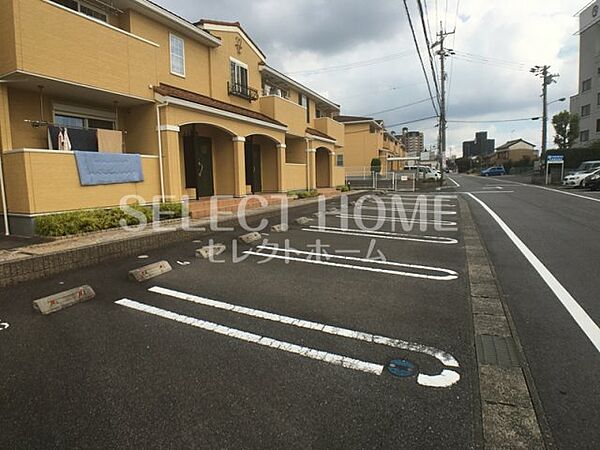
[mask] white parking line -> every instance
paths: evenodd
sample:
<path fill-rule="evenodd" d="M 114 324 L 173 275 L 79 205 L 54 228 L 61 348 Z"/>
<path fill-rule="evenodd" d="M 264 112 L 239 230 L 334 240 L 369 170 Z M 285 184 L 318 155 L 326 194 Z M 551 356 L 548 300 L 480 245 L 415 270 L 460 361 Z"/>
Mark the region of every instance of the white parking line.
<path fill-rule="evenodd" d="M 436 225 L 451 226 L 455 226 L 458 224 L 456 222 L 448 221 L 433 221 L 413 219 L 394 217 L 382 217 L 366 215 L 360 215 L 356 217 L 354 215 L 346 214 L 342 214 L 340 215 L 334 216 L 341 219 L 353 219 L 358 218 L 363 220 L 374 221 L 392 222 L 394 223 L 398 222 L 402 223 L 415 224 L 425 224 Z"/>
<path fill-rule="evenodd" d="M 560 301 L 577 324 L 600 353 L 600 329 L 587 313 L 537 257 L 513 231 L 508 226 L 489 206 L 472 194 L 469 194 L 471 198 L 481 205 L 491 216 L 498 224 L 518 249 L 525 257 Z"/>
<path fill-rule="evenodd" d="M 123 299 L 116 302 L 118 305 L 194 327 L 243 341 L 296 354 L 304 357 L 321 361 L 331 364 L 358 371 L 374 374 L 380 376 L 384 369 L 383 365 L 363 361 L 294 344 L 283 341 L 277 340 L 210 322 L 178 314 L 174 312 L 158 308 L 127 299 Z"/>
<path fill-rule="evenodd" d="M 439 244 L 457 244 L 458 240 L 446 237 L 404 234 L 391 232 L 379 231 L 364 231 L 355 229 L 328 227 L 310 226 L 312 227 L 302 229 L 302 231 L 331 234 L 355 236 L 370 238 L 408 241 Z"/>
<path fill-rule="evenodd" d="M 281 248 L 269 246 L 260 245 L 256 247 L 261 250 L 267 250 L 274 252 L 270 254 L 252 251 L 245 251 L 244 254 L 255 256 L 267 257 L 269 259 L 276 259 L 342 268 L 416 278 L 433 280 L 438 281 L 450 281 L 458 279 L 458 273 L 448 269 L 387 261 L 378 261 L 371 259 L 329 254 L 323 253 L 309 252 L 292 249 Z M 334 259 L 359 262 L 375 265 L 394 267 L 399 267 L 434 272 L 443 273 L 447 275 L 432 275 L 394 270 L 338 263 L 331 262 L 330 259 Z M 290 252 L 292 254 L 317 258 L 318 259 L 297 258 L 289 256 Z M 281 256 L 274 253 L 285 253 L 285 256 Z"/>
<path fill-rule="evenodd" d="M 511 194 L 515 192 L 513 191 L 497 191 L 485 190 L 483 191 L 477 191 L 461 192 L 460 194 L 466 195 L 471 194 L 487 194 L 485 195 L 492 194 Z"/>
<path fill-rule="evenodd" d="M 436 348 L 388 337 L 327 325 L 263 311 L 214 300 L 160 287 L 152 287 L 148 291 L 158 294 L 167 296 L 201 305 L 261 319 L 280 323 L 342 337 L 386 346 L 423 354 L 433 357 L 447 367 L 458 368 L 460 364 L 452 355 Z"/>
<path fill-rule="evenodd" d="M 443 215 L 457 215 L 457 211 L 437 211 L 429 209 L 424 210 L 420 208 L 416 209 L 412 209 L 402 208 L 405 212 L 411 212 L 418 211 L 424 213 L 437 213 Z M 368 207 L 362 206 L 360 207 L 356 207 L 353 211 L 380 211 L 380 208 L 374 207 Z M 382 211 L 393 211 L 398 209 L 396 208 L 387 209 L 389 208 L 383 208 Z"/>

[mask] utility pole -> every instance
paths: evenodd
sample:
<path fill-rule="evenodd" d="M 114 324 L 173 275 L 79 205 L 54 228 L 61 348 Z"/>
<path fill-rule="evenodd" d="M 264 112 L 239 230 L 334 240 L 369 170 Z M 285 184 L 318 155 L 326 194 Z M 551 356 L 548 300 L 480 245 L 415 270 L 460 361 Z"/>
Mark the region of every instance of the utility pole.
<path fill-rule="evenodd" d="M 441 89 L 439 126 L 438 153 L 438 158 L 442 175 L 442 183 L 444 178 L 443 162 L 446 151 L 446 131 L 447 127 L 446 112 L 446 81 L 447 77 L 445 67 L 445 59 L 454 54 L 454 50 L 445 48 L 445 39 L 446 37 L 455 33 L 455 31 L 449 32 L 444 31 L 442 21 L 440 21 L 440 30 L 437 36 L 439 40 L 432 45 L 432 49 L 439 46 L 439 50 L 437 52 L 440 58 L 440 80 Z"/>
<path fill-rule="evenodd" d="M 548 120 L 548 86 L 557 82 L 556 79 L 561 75 L 557 74 L 549 74 L 550 65 L 545 65 L 543 66 L 535 66 L 529 71 L 542 79 L 542 93 L 543 107 L 542 130 L 542 146 L 540 158 L 543 163 L 547 150 L 547 142 Z"/>

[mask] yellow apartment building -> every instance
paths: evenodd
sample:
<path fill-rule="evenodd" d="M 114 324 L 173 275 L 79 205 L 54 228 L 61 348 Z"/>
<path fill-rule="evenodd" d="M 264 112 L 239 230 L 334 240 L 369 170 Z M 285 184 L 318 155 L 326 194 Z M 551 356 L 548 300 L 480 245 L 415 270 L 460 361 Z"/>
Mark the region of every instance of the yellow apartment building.
<path fill-rule="evenodd" d="M 340 115 L 334 119 L 345 126 L 344 165 L 348 172 L 357 172 L 370 171 L 372 159 L 378 158 L 381 162 L 382 173 L 395 170 L 400 170 L 404 166 L 398 161 L 388 162 L 388 158 L 405 156 L 404 147 L 398 137 L 386 129 L 383 121 L 368 117 Z"/>
<path fill-rule="evenodd" d="M 146 0 L 116 0 L 109 2 L 71 0 L 0 0 L 0 144 L 2 168 L 2 211 L 13 234 L 33 234 L 36 216 L 82 209 L 118 206 L 123 196 L 136 195 L 149 202 L 157 198 L 179 201 L 185 196 L 195 199 L 216 195 L 243 196 L 256 193 L 335 187 L 344 183 L 344 125 L 334 120 L 341 107 L 269 66 L 264 53 L 239 24 L 211 21 L 190 22 Z"/>

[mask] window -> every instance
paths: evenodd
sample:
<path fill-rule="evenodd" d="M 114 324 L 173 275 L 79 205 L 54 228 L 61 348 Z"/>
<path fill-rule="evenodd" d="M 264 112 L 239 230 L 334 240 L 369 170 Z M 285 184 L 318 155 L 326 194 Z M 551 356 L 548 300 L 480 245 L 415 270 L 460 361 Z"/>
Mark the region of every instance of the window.
<path fill-rule="evenodd" d="M 589 104 L 587 105 L 582 106 L 581 111 L 581 115 L 582 117 L 586 117 L 590 115 L 591 110 L 591 106 Z"/>
<path fill-rule="evenodd" d="M 100 10 L 84 2 L 79 1 L 75 0 L 52 0 L 53 2 L 61 5 L 72 10 L 76 11 L 101 21 L 106 22 L 108 21 L 107 14 Z"/>
<path fill-rule="evenodd" d="M 592 81 L 591 79 L 587 79 L 582 82 L 582 92 L 586 92 L 590 90 L 591 90 L 592 85 Z"/>
<path fill-rule="evenodd" d="M 170 34 L 170 57 L 171 73 L 180 76 L 185 77 L 185 53 L 184 40 L 175 35 Z"/>
<path fill-rule="evenodd" d="M 258 90 L 249 87 L 248 66 L 245 64 L 230 57 L 230 74 L 231 80 L 229 84 L 229 94 L 241 97 L 251 101 L 258 99 Z M 270 87 L 270 95 L 276 95 L 276 88 Z"/>
<path fill-rule="evenodd" d="M 62 105 L 54 104 L 54 122 L 58 127 L 77 128 L 106 129 L 112 130 L 116 129 L 116 115 L 114 111 L 96 110 L 97 109 L 78 107 L 79 106 Z"/>
<path fill-rule="evenodd" d="M 304 94 L 300 93 L 299 96 L 299 104 L 305 108 L 306 108 L 307 116 L 307 123 L 310 123 L 310 107 L 309 98 Z"/>
<path fill-rule="evenodd" d="M 339 167 L 343 167 L 344 165 L 344 155 L 336 155 L 336 165 Z"/>
<path fill-rule="evenodd" d="M 589 130 L 585 130 L 580 132 L 580 142 L 588 142 L 589 140 Z"/>

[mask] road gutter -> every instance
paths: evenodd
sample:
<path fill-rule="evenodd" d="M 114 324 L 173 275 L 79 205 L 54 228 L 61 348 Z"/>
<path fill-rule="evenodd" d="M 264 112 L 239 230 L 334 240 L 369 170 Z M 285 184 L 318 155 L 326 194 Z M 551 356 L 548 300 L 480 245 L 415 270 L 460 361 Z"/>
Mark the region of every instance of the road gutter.
<path fill-rule="evenodd" d="M 548 425 L 513 321 L 497 281 L 496 275 L 486 250 L 482 244 L 479 233 L 466 200 L 459 198 L 468 268 L 469 288 L 473 319 L 478 368 L 480 403 L 476 408 L 476 413 L 481 415 L 479 431 L 483 436 L 484 448 L 488 449 L 505 448 L 556 448 Z"/>

